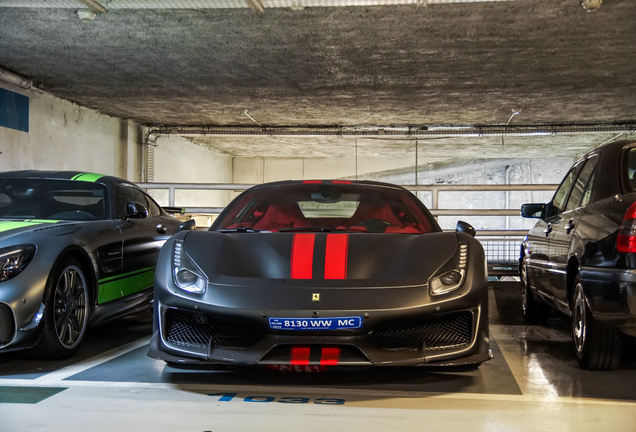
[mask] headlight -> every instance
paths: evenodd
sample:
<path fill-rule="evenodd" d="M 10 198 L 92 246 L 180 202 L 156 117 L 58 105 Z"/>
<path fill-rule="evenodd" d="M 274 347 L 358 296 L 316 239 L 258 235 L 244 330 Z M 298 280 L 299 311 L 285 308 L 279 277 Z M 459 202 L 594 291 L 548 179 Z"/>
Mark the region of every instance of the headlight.
<path fill-rule="evenodd" d="M 196 265 L 187 255 L 183 250 L 183 242 L 180 240 L 175 240 L 173 248 L 173 279 L 176 286 L 183 290 L 191 293 L 200 294 L 204 293 L 206 289 L 208 281 L 201 270 Z"/>
<path fill-rule="evenodd" d="M 36 245 L 19 245 L 16 246 L 0 249 L 0 282 L 8 280 L 14 277 L 23 271 L 30 262 L 35 254 L 36 250 Z"/>
<path fill-rule="evenodd" d="M 429 282 L 430 291 L 432 295 L 436 295 L 445 294 L 458 288 L 463 284 L 466 272 L 468 252 L 467 253 L 468 245 L 466 244 L 460 244 L 460 254 L 456 269 L 451 270 L 433 278 Z"/>
<path fill-rule="evenodd" d="M 460 287 L 462 283 L 464 278 L 465 272 L 464 270 L 459 271 L 455 270 L 446 273 L 431 280 L 429 284 L 431 291 L 432 295 L 438 295 L 447 293 L 456 289 Z"/>

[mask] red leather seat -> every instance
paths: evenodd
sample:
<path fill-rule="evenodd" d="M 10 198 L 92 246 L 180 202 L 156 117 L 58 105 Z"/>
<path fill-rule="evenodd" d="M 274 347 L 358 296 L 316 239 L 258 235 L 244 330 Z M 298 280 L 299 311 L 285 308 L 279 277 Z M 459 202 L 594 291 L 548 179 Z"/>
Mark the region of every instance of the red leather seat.
<path fill-rule="evenodd" d="M 357 226 L 361 221 L 372 219 L 377 219 L 386 221 L 393 225 L 401 227 L 404 225 L 398 220 L 388 204 L 385 204 L 378 207 L 368 203 L 361 203 L 349 221 L 347 225 L 352 226 Z"/>
<path fill-rule="evenodd" d="M 297 203 L 293 202 L 274 205 L 270 205 L 263 217 L 254 225 L 254 229 L 275 231 L 284 228 L 290 228 L 309 227 Z"/>

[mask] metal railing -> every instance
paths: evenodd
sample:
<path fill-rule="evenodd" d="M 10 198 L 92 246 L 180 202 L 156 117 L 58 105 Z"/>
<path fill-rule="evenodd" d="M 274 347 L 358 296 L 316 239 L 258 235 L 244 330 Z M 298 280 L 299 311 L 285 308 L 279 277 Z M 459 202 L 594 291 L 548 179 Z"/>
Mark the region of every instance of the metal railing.
<path fill-rule="evenodd" d="M 510 192 L 553 191 L 559 186 L 555 184 L 512 184 L 502 185 L 399 185 L 406 189 L 415 192 L 429 192 L 433 195 L 429 209 L 434 216 L 519 216 L 519 209 L 439 209 L 439 196 L 441 192 L 490 192 L 499 191 Z M 478 230 L 476 237 L 482 243 L 490 269 L 490 274 L 508 274 L 517 272 L 517 262 L 519 255 L 520 244 L 527 232 L 526 230 Z M 256 185 L 252 184 L 200 183 L 137 183 L 141 188 L 156 190 L 168 190 L 169 207 L 175 207 L 177 190 L 237 191 L 242 191 Z M 218 215 L 225 207 L 184 207 L 181 212 L 185 214 Z"/>

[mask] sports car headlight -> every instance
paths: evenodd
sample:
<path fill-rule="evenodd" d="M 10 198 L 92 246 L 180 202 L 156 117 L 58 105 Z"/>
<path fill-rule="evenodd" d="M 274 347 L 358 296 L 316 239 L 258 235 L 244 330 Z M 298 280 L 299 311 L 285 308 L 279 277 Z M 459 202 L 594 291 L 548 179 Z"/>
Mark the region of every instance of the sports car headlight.
<path fill-rule="evenodd" d="M 35 245 L 19 245 L 0 249 L 0 282 L 2 282 L 10 279 L 22 272 L 31 261 L 37 249 Z"/>
<path fill-rule="evenodd" d="M 205 292 L 208 282 L 202 271 L 196 265 L 187 255 L 183 250 L 183 242 L 179 240 L 176 240 L 173 249 L 173 279 L 176 286 L 190 293 L 201 294 Z"/>
<path fill-rule="evenodd" d="M 467 253 L 468 248 L 467 244 L 460 244 L 460 254 L 459 261 L 457 264 L 457 268 L 449 271 L 447 271 L 440 275 L 433 278 L 429 282 L 430 291 L 432 295 L 436 295 L 445 294 L 459 288 L 463 284 L 466 273 L 468 251 Z"/>

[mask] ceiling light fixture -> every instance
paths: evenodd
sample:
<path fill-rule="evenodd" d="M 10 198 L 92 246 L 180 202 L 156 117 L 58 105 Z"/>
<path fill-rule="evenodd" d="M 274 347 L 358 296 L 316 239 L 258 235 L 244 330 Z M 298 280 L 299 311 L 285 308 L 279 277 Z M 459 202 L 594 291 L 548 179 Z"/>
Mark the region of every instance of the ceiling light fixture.
<path fill-rule="evenodd" d="M 89 10 L 77 10 L 76 13 L 82 22 L 89 22 L 93 21 L 96 16 L 97 15 L 93 12 Z"/>
<path fill-rule="evenodd" d="M 582 7 L 588 12 L 594 12 L 600 8 L 603 2 L 603 0 L 582 0 L 581 3 Z"/>

